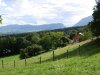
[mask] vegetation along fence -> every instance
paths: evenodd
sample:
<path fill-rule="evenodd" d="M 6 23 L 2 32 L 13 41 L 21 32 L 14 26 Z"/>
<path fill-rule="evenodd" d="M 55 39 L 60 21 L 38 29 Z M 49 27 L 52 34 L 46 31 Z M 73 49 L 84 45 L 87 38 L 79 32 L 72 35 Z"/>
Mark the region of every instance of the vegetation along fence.
<path fill-rule="evenodd" d="M 38 63 L 38 64 L 42 64 L 42 62 L 49 61 L 49 60 L 55 61 L 57 59 L 55 54 L 55 51 L 52 51 L 52 55 L 50 55 L 51 57 L 50 59 L 48 59 L 44 61 L 44 58 L 42 58 L 42 56 L 40 56 L 37 59 L 35 58 L 37 61 L 35 62 L 34 63 L 31 61 L 31 64 Z M 24 66 L 27 66 L 28 65 L 29 60 L 27 60 L 27 58 L 24 59 L 19 61 L 19 63 L 17 63 L 18 62 L 18 60 L 13 60 L 13 63 L 10 64 L 10 66 L 12 66 L 13 68 L 17 68 L 17 65 L 20 64 L 20 61 L 23 61 L 23 63 L 22 63 Z M 1 67 L 2 69 L 6 68 L 6 67 L 8 64 L 6 64 L 7 62 L 4 61 L 4 60 L 1 60 Z M 69 51 L 68 50 L 64 53 L 66 58 L 69 58 L 70 55 L 69 55 Z M 79 45 L 79 49 L 77 50 L 77 54 L 80 55 L 80 45 Z M 28 59 L 30 59 L 29 57 Z M 43 61 L 42 60 L 43 59 Z M 24 61 L 23 60 L 24 60 Z M 34 61 L 34 60 L 33 60 Z"/>

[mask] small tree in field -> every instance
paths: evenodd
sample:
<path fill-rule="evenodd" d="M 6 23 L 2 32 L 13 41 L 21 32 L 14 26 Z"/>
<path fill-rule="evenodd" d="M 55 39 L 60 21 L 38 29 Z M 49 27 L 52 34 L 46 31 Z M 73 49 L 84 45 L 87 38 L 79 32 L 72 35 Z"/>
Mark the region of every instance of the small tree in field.
<path fill-rule="evenodd" d="M 20 58 L 23 59 L 26 57 L 26 58 L 34 56 L 38 54 L 39 54 L 40 51 L 42 51 L 42 46 L 35 44 L 31 46 L 26 47 L 28 48 L 22 49 L 20 51 Z"/>

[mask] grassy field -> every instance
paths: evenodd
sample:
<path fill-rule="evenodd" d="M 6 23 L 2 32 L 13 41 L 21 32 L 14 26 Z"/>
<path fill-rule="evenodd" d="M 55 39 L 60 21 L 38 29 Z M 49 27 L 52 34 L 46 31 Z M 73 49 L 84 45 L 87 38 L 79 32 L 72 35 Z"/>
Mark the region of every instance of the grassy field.
<path fill-rule="evenodd" d="M 55 59 L 53 62 L 52 54 L 53 52 L 52 51 L 30 58 L 27 59 L 27 63 L 25 67 L 25 60 L 21 60 L 19 59 L 19 55 L 12 56 L 1 58 L 0 57 L 0 62 L 4 61 L 4 68 L 2 68 L 1 62 L 0 65 L 0 75 L 100 75 L 100 41 L 95 41 L 97 40 L 91 41 L 92 40 L 89 40 L 79 43 L 67 46 L 63 48 L 58 48 L 60 49 L 55 50 Z M 41 64 L 39 63 L 40 59 L 39 61 L 40 55 L 42 59 L 42 63 Z M 68 51 L 68 59 L 67 56 L 67 49 Z M 15 61 L 15 69 L 14 66 L 14 59 Z M 79 46 L 80 44 L 80 48 Z"/>

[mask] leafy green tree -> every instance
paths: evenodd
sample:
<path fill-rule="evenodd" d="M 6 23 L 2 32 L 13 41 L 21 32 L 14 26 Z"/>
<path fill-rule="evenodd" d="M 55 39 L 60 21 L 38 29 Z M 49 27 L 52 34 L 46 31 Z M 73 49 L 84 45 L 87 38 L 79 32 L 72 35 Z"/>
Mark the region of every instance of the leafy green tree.
<path fill-rule="evenodd" d="M 29 41 L 22 37 L 18 38 L 17 37 L 16 48 L 19 50 L 25 48 L 30 45 L 31 45 L 30 41 Z"/>
<path fill-rule="evenodd" d="M 43 49 L 47 51 L 52 48 L 52 37 L 51 39 L 50 35 L 46 34 L 48 35 L 46 35 L 43 37 L 42 38 L 40 42 L 40 45 L 42 45 Z"/>
<path fill-rule="evenodd" d="M 97 3 L 98 4 L 94 7 L 93 18 L 94 19 L 92 23 L 91 21 L 91 29 L 93 33 L 95 36 L 99 36 L 100 34 L 100 1 L 98 0 Z"/>
<path fill-rule="evenodd" d="M 39 35 L 35 33 L 36 34 L 30 34 L 26 36 L 26 40 L 30 41 L 32 44 L 38 44 L 40 40 Z"/>
<path fill-rule="evenodd" d="M 22 59 L 26 57 L 26 58 L 34 56 L 40 53 L 41 50 L 42 52 L 42 46 L 35 44 L 31 46 L 26 47 L 28 48 L 22 49 L 20 51 L 20 58 Z"/>
<path fill-rule="evenodd" d="M 29 51 L 25 48 L 26 49 L 20 49 L 20 59 L 24 59 L 29 57 L 28 52 Z"/>
<path fill-rule="evenodd" d="M 70 40 L 66 37 L 64 36 L 60 39 L 61 41 L 60 45 L 61 43 L 61 47 L 63 47 L 69 44 Z"/>
<path fill-rule="evenodd" d="M 50 35 L 52 39 L 52 49 L 56 49 L 57 47 L 61 47 L 61 44 L 60 46 L 61 42 L 61 38 L 64 36 L 67 36 L 63 33 L 65 32 L 50 32 Z"/>
<path fill-rule="evenodd" d="M 85 27 L 84 28 L 82 32 L 84 35 L 85 36 L 81 36 L 81 41 L 88 40 L 86 39 L 91 39 L 93 37 L 90 27 L 90 23 Z"/>

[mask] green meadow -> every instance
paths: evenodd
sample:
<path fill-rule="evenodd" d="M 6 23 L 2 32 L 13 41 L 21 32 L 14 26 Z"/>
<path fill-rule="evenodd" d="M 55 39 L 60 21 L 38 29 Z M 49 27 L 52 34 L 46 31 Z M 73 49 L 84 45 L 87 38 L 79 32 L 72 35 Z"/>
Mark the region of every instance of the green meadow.
<path fill-rule="evenodd" d="M 37 56 L 36 56 L 26 59 L 26 64 L 25 66 L 25 61 L 24 59 L 22 60 L 19 59 L 19 55 L 17 55 L 6 57 L 0 58 L 0 75 L 100 75 L 100 41 L 96 40 L 87 40 L 85 41 L 84 41 L 80 43 L 71 44 L 65 47 L 56 49 L 55 51 L 54 49 L 54 62 L 53 59 L 53 51 L 48 51 L 50 52 L 43 53 Z M 41 58 L 41 65 L 40 62 L 40 56 Z M 15 67 L 14 64 L 14 59 L 15 61 Z M 3 66 L 2 63 L 2 59 L 3 61 Z"/>

